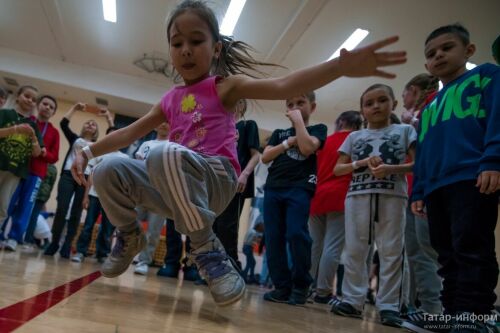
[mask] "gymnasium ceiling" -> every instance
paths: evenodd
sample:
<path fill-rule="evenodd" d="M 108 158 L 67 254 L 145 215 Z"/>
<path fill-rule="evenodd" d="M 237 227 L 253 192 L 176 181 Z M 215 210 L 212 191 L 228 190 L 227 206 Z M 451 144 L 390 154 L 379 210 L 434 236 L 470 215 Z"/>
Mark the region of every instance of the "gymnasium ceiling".
<path fill-rule="evenodd" d="M 50 93 L 62 99 L 96 104 L 95 97 L 107 99 L 111 110 L 125 115 L 138 117 L 144 114 L 173 84 L 170 79 L 160 74 L 145 72 L 132 64 L 145 53 L 152 53 L 169 58 L 165 30 L 165 17 L 178 1 L 166 0 L 117 0 L 117 23 L 104 22 L 101 0 L 0 0 L 0 86 L 14 91 L 17 87 L 7 84 L 5 77 L 14 79 L 20 84 L 35 84 L 45 93 Z M 390 81 L 375 78 L 361 79 L 340 79 L 317 91 L 318 108 L 312 119 L 331 125 L 338 114 L 346 109 L 358 109 L 360 93 L 373 82 L 384 82 L 394 87 L 397 96 L 401 96 L 403 85 L 414 75 L 424 71 L 423 43 L 428 33 L 438 26 L 459 21 L 469 29 L 478 50 L 470 61 L 478 64 L 492 61 L 490 45 L 500 32 L 500 1 L 496 0 L 418 0 L 247 0 L 233 34 L 238 39 L 253 45 L 258 52 L 257 57 L 262 60 L 278 63 L 290 69 L 297 69 L 325 61 L 356 28 L 368 29 L 370 33 L 360 46 L 397 33 L 401 39 L 396 48 L 408 51 L 408 63 L 391 69 L 399 78 Z M 266 130 L 290 126 L 283 114 L 284 102 L 259 102 L 253 105 L 249 117 L 258 121 L 260 127 Z M 213 0 L 209 2 L 221 20 L 230 0 Z"/>

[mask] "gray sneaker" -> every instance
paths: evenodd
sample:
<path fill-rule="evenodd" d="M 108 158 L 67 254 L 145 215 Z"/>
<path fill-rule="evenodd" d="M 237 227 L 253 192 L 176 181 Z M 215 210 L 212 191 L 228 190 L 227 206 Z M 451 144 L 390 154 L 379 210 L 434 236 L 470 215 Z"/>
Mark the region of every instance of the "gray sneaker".
<path fill-rule="evenodd" d="M 85 256 L 81 253 L 77 253 L 71 257 L 71 261 L 73 262 L 80 263 L 84 261 Z"/>
<path fill-rule="evenodd" d="M 146 245 L 146 237 L 141 228 L 138 228 L 128 233 L 117 231 L 116 236 L 116 243 L 113 248 L 110 255 L 106 259 L 101 268 L 101 272 L 104 277 L 112 278 L 120 275 L 125 272 L 135 257 Z"/>
<path fill-rule="evenodd" d="M 215 240 L 207 243 L 202 247 L 192 251 L 189 258 L 196 263 L 200 274 L 207 282 L 210 292 L 216 304 L 220 306 L 226 306 L 236 302 L 243 297 L 245 290 L 245 284 L 244 280 L 234 267 L 230 259 L 225 252 L 223 247 L 219 240 Z"/>
<path fill-rule="evenodd" d="M 12 239 L 7 239 L 4 243 L 4 249 L 5 249 L 9 251 L 16 251 L 17 245 L 18 244 L 16 240 Z"/>

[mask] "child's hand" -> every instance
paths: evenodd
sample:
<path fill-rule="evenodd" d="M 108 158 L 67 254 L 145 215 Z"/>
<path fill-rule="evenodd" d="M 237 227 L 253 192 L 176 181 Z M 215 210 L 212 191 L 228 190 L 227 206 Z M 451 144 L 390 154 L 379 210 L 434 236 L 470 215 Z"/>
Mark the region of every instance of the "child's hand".
<path fill-rule="evenodd" d="M 368 167 L 369 165 L 370 157 L 368 157 L 366 158 L 361 160 L 357 160 L 356 162 L 357 166 L 362 167 Z"/>
<path fill-rule="evenodd" d="M 104 108 L 100 108 L 98 114 L 97 114 L 98 116 L 107 117 L 107 118 L 111 116 L 111 115 L 108 109 Z"/>
<path fill-rule="evenodd" d="M 291 136 L 286 140 L 288 141 L 288 145 L 291 147 L 297 146 L 297 140 L 296 136 Z"/>
<path fill-rule="evenodd" d="M 375 168 L 382 164 L 383 164 L 383 160 L 378 156 L 372 156 L 368 158 L 368 165 L 370 168 L 371 169 Z"/>
<path fill-rule="evenodd" d="M 83 170 L 84 171 L 88 163 L 87 157 L 84 154 L 80 149 L 76 154 L 75 158 L 71 167 L 71 173 L 73 177 L 74 180 L 80 185 L 87 185 L 87 183 L 84 174 Z"/>
<path fill-rule="evenodd" d="M 293 125 L 294 125 L 301 122 L 302 121 L 302 116 L 300 112 L 300 110 L 296 109 L 292 110 L 287 110 L 285 114 L 287 118 L 289 118 Z"/>
<path fill-rule="evenodd" d="M 399 38 L 397 35 L 389 38 L 373 43 L 364 47 L 348 51 L 344 49 L 341 50 L 339 60 L 339 64 L 343 75 L 350 77 L 354 77 L 377 76 L 387 78 L 395 78 L 394 74 L 383 71 L 377 68 L 384 66 L 391 66 L 405 63 L 407 60 L 405 51 L 398 51 L 376 52 L 380 49 L 388 45 L 395 43 Z"/>
<path fill-rule="evenodd" d="M 19 124 L 21 125 L 16 125 L 15 129 L 15 133 L 17 133 L 26 135 L 30 137 L 34 137 L 35 135 L 35 133 L 33 129 L 30 125 L 26 124 Z"/>
<path fill-rule="evenodd" d="M 421 200 L 417 200 L 419 201 L 412 202 L 411 205 L 411 210 L 414 215 L 424 218 L 426 218 L 426 215 L 424 209 L 424 202 Z"/>
<path fill-rule="evenodd" d="M 77 111 L 84 111 L 86 107 L 86 104 L 84 103 L 78 102 L 80 103 L 75 104 L 73 107 L 74 110 Z"/>
<path fill-rule="evenodd" d="M 236 192 L 239 193 L 243 193 L 244 189 L 245 190 L 248 178 L 248 176 L 246 173 L 242 172 L 238 178 L 237 184 L 237 188 Z"/>
<path fill-rule="evenodd" d="M 499 190 L 500 190 L 500 172 L 498 171 L 484 171 L 477 177 L 476 187 L 480 187 L 480 193 L 489 194 L 491 194 Z"/>
<path fill-rule="evenodd" d="M 385 177 L 390 174 L 391 174 L 390 166 L 382 163 L 376 167 L 372 168 L 371 166 L 370 168 L 371 172 L 376 178 L 381 179 Z"/>

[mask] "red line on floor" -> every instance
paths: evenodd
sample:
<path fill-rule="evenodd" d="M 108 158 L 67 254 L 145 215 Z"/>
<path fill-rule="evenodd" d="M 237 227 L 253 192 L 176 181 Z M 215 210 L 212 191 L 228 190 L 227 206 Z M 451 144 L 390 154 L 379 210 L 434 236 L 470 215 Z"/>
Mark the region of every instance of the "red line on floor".
<path fill-rule="evenodd" d="M 53 289 L 7 307 L 0 309 L 0 332 L 11 332 L 19 327 L 47 310 L 61 301 L 75 293 L 84 287 L 88 285 L 101 276 L 101 272 L 97 271 L 90 274 L 64 284 Z"/>

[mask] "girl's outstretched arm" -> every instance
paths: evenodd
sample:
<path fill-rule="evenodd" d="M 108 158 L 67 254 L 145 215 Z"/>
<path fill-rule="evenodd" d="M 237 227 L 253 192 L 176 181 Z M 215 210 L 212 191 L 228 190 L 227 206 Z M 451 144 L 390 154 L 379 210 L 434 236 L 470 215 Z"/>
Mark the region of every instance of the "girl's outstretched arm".
<path fill-rule="evenodd" d="M 105 136 L 105 137 L 89 146 L 91 152 L 94 157 L 100 156 L 127 146 L 133 143 L 133 142 L 149 133 L 161 123 L 165 121 L 165 117 L 162 112 L 160 104 L 158 103 L 145 115 L 133 123 L 128 126 L 115 131 Z M 86 183 L 83 173 L 88 161 L 85 154 L 78 152 L 71 169 L 72 174 L 76 182 L 82 185 Z"/>
<path fill-rule="evenodd" d="M 394 36 L 352 51 L 342 50 L 338 58 L 307 68 L 293 72 L 288 75 L 279 78 L 255 79 L 242 75 L 230 76 L 218 85 L 219 96 L 226 108 L 232 109 L 238 100 L 246 98 L 251 99 L 282 100 L 315 90 L 342 76 L 355 77 L 377 76 L 387 78 L 395 78 L 394 74 L 383 71 L 378 68 L 406 63 L 406 51 L 394 51 L 380 52 L 379 49 L 396 42 L 399 38 Z"/>

